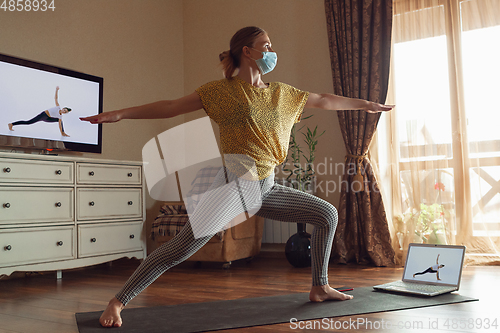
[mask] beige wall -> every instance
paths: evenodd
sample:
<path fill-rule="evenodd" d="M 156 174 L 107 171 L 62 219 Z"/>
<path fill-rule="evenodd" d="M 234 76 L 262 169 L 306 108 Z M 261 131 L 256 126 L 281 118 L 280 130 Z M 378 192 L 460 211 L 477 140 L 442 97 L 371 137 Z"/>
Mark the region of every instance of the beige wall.
<path fill-rule="evenodd" d="M 332 84 L 323 0 L 140 0 L 59 0 L 54 12 L 0 12 L 0 53 L 24 58 L 104 77 L 104 111 L 166 99 L 177 98 L 192 91 L 202 84 L 223 77 L 218 64 L 218 54 L 229 48 L 229 40 L 234 32 L 247 25 L 256 25 L 266 29 L 279 56 L 279 64 L 273 72 L 265 76 L 266 81 L 282 81 L 301 89 L 316 92 L 332 92 Z M 102 155 L 84 154 L 89 157 L 126 160 L 141 160 L 141 149 L 150 138 L 183 121 L 182 116 L 177 119 L 159 121 L 153 120 L 125 121 L 115 124 L 105 124 L 103 128 L 103 151 Z M 319 130 L 328 130 L 318 144 L 317 162 L 323 162 L 326 158 L 330 164 L 342 163 L 345 151 L 335 112 L 313 111 L 316 116 L 303 122 L 312 127 L 319 123 Z M 318 175 L 320 182 L 333 181 L 337 187 L 335 193 L 317 194 L 337 206 L 338 200 L 338 175 Z M 148 226 L 157 214 L 159 205 L 148 197 Z M 186 119 L 204 115 L 202 110 Z"/>

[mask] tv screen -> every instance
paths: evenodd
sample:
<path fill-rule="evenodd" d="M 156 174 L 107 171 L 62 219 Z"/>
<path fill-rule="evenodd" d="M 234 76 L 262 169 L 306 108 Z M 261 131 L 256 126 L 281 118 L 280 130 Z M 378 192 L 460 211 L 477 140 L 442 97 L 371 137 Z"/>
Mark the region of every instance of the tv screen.
<path fill-rule="evenodd" d="M 80 117 L 102 113 L 103 78 L 53 66 L 0 54 L 0 146 L 42 149 L 71 150 L 85 152 L 101 153 L 102 143 L 101 138 L 102 126 L 80 121 Z"/>

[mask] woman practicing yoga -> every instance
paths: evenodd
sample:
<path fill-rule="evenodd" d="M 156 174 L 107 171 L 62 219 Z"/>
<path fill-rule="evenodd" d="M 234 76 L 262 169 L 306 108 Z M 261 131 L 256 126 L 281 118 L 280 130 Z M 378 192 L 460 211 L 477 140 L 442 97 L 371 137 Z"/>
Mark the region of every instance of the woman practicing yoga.
<path fill-rule="evenodd" d="M 121 326 L 122 322 L 120 313 L 125 305 L 168 269 L 190 257 L 230 221 L 242 212 L 241 197 L 257 189 L 261 196 L 251 202 L 245 201 L 245 210 L 259 209 L 256 215 L 275 220 L 297 223 L 311 223 L 314 227 L 311 238 L 312 272 L 312 286 L 309 297 L 314 303 L 329 300 L 349 300 L 352 296 L 340 293 L 328 285 L 328 264 L 337 221 L 337 211 L 333 205 L 312 195 L 294 189 L 286 188 L 274 183 L 274 168 L 284 161 L 287 154 L 290 134 L 293 124 L 300 121 L 303 108 L 316 108 L 328 110 L 365 110 L 369 112 L 389 111 L 393 107 L 367 101 L 342 97 L 331 94 L 319 94 L 302 91 L 283 83 L 277 82 L 264 83 L 261 76 L 271 71 L 276 66 L 277 56 L 271 46 L 271 42 L 266 32 L 258 27 L 246 27 L 235 33 L 230 42 L 230 49 L 219 55 L 226 79 L 206 83 L 191 94 L 176 100 L 163 101 L 82 118 L 93 123 L 115 122 L 124 119 L 149 119 L 168 118 L 202 109 L 220 126 L 221 148 L 224 156 L 244 156 L 253 162 L 256 169 L 255 179 L 248 179 L 241 176 L 252 169 L 246 161 L 226 163 L 212 185 L 212 191 L 204 196 L 190 217 L 190 221 L 177 236 L 154 251 L 144 260 L 122 288 L 110 302 L 100 318 L 101 325 L 106 327 Z M 195 239 L 190 222 L 205 220 L 203 236 Z M 223 184 L 237 179 L 239 193 L 224 192 Z"/>
<path fill-rule="evenodd" d="M 8 124 L 9 130 L 14 131 L 12 126 L 23 125 L 30 125 L 40 121 L 47 122 L 58 122 L 60 131 L 62 136 L 69 137 L 64 131 L 63 123 L 62 120 L 62 116 L 67 113 L 71 111 L 71 108 L 65 107 L 61 108 L 58 102 L 58 95 L 59 87 L 57 85 L 55 95 L 55 102 L 56 106 L 42 112 L 33 118 L 27 121 L 18 121 Z"/>
<path fill-rule="evenodd" d="M 428 268 L 424 271 L 413 274 L 413 278 L 415 278 L 416 275 L 423 275 L 427 273 L 435 273 L 436 275 L 437 280 L 441 280 L 439 276 L 439 269 L 440 269 L 446 266 L 443 264 L 439 264 L 439 258 L 440 254 L 438 254 L 436 260 L 436 264 Z"/>

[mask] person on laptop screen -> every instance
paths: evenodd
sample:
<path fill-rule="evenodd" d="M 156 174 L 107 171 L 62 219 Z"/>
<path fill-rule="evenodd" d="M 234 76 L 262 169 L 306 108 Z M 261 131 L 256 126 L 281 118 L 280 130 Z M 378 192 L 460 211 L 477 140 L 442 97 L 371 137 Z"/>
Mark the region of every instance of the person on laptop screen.
<path fill-rule="evenodd" d="M 439 277 L 439 269 L 445 267 L 445 265 L 443 264 L 439 264 L 439 258 L 440 254 L 438 254 L 436 260 L 436 264 L 428 268 L 424 271 L 422 272 L 418 272 L 412 275 L 414 279 L 416 275 L 422 275 L 428 273 L 436 273 L 437 280 L 441 280 Z"/>

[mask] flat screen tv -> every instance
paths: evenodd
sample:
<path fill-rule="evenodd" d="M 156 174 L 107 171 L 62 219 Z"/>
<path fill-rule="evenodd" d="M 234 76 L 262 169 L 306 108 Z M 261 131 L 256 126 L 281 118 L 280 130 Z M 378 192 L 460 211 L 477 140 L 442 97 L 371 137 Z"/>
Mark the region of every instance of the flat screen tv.
<path fill-rule="evenodd" d="M 79 117 L 102 113 L 103 78 L 11 56 L 0 54 L 0 147 L 21 148 L 62 151 L 73 151 L 101 153 L 102 145 L 102 126 L 80 121 Z"/>

